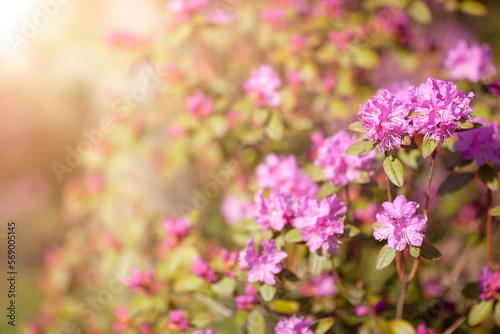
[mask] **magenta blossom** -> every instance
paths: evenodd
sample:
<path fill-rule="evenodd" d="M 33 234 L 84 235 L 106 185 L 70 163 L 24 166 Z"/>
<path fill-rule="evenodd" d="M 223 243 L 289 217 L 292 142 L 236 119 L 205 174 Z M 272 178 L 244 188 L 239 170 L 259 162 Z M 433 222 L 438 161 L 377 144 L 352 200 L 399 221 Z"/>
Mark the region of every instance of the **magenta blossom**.
<path fill-rule="evenodd" d="M 303 318 L 305 317 L 297 317 L 294 315 L 287 319 L 278 322 L 275 328 L 275 334 L 315 334 L 309 327 L 313 324 L 311 317 Z"/>
<path fill-rule="evenodd" d="M 485 164 L 489 161 L 495 164 L 500 164 L 500 141 L 498 135 L 498 123 L 494 122 L 487 124 L 483 119 L 476 119 L 475 122 L 484 125 L 483 127 L 466 131 L 458 134 L 458 140 L 454 143 L 453 148 L 460 153 L 462 158 L 466 160 L 475 160 L 477 165 L 481 166 Z"/>
<path fill-rule="evenodd" d="M 202 278 L 207 282 L 214 282 L 218 279 L 214 271 L 210 267 L 207 263 L 200 258 L 195 258 L 193 262 L 192 270 L 194 275 L 195 275 Z"/>
<path fill-rule="evenodd" d="M 150 295 L 157 291 L 159 287 L 159 283 L 155 281 L 155 273 L 156 275 L 155 269 L 151 269 L 147 271 L 143 274 L 138 268 L 132 268 L 132 277 L 125 280 L 125 284 L 130 287 L 133 292 L 137 293 L 141 292 L 147 294 L 145 295 Z"/>
<path fill-rule="evenodd" d="M 278 106 L 281 102 L 281 97 L 276 91 L 281 85 L 281 81 L 278 75 L 273 70 L 271 66 L 267 64 L 263 64 L 257 70 L 253 70 L 251 76 L 244 84 L 244 88 L 247 94 L 251 96 L 255 99 L 255 105 L 258 107 L 263 107 L 267 106 L 274 107 Z"/>
<path fill-rule="evenodd" d="M 386 89 L 368 100 L 366 104 L 359 106 L 359 115 L 362 126 L 368 139 L 373 142 L 379 141 L 379 151 L 384 152 L 394 147 L 401 147 L 402 137 L 409 132 L 410 127 L 406 118 L 409 112 L 409 106 L 390 94 Z"/>
<path fill-rule="evenodd" d="M 112 322 L 112 330 L 115 332 L 122 332 L 126 330 L 129 326 L 131 324 L 131 320 L 133 320 L 128 316 L 127 315 L 127 309 L 125 306 L 121 306 L 114 311 L 116 318 L 117 316 L 117 321 Z"/>
<path fill-rule="evenodd" d="M 313 252 L 320 248 L 331 253 L 335 253 L 338 249 L 339 241 L 338 237 L 344 232 L 344 220 L 347 209 L 344 203 L 334 195 L 319 202 L 314 198 L 303 198 L 300 203 L 299 209 L 293 222 L 293 226 L 301 230 L 300 235 L 305 241 L 311 252 Z"/>
<path fill-rule="evenodd" d="M 253 286 L 249 284 L 245 288 L 245 294 L 243 295 L 239 295 L 235 297 L 235 301 L 238 309 L 247 310 L 252 310 L 254 306 L 254 304 L 258 302 L 257 296 L 257 292 Z"/>
<path fill-rule="evenodd" d="M 378 94 L 384 91 L 388 91 L 390 95 L 394 96 L 400 101 L 406 104 L 410 104 L 412 102 L 411 101 L 408 89 L 411 86 L 409 82 L 405 81 L 400 83 L 396 82 L 395 82 L 383 88 L 378 90 L 377 93 Z"/>
<path fill-rule="evenodd" d="M 205 95 L 204 91 L 198 91 L 189 97 L 187 101 L 188 111 L 191 116 L 199 120 L 205 118 L 210 115 L 214 112 L 213 103 L 211 99 Z"/>
<path fill-rule="evenodd" d="M 185 331 L 189 329 L 189 321 L 185 318 L 183 316 L 182 310 L 178 310 L 174 309 L 175 310 L 170 310 L 169 317 L 168 321 L 165 327 L 170 330 L 175 331 Z"/>
<path fill-rule="evenodd" d="M 457 42 L 457 44 L 447 52 L 444 62 L 444 67 L 449 71 L 451 79 L 457 80 L 461 80 L 465 79 L 474 83 L 476 83 L 487 76 L 495 73 L 495 68 L 492 63 L 493 57 L 490 47 L 486 43 L 481 46 L 476 43 L 472 43 L 469 47 L 467 41 L 462 39 Z"/>
<path fill-rule="evenodd" d="M 310 278 L 310 284 L 303 284 L 299 287 L 299 291 L 302 295 L 307 296 L 326 297 L 331 298 L 336 296 L 338 292 L 337 288 L 335 285 L 335 280 L 332 274 L 325 272 L 319 276 Z"/>
<path fill-rule="evenodd" d="M 460 119 L 472 121 L 471 113 L 472 108 L 469 104 L 474 95 L 471 91 L 467 97 L 463 91 L 458 91 L 456 86 L 453 82 L 448 82 L 428 77 L 427 81 L 416 88 L 413 86 L 409 88 L 412 103 L 411 108 L 415 113 L 415 117 L 412 119 L 414 131 L 425 136 L 424 138 L 434 140 L 441 144 L 451 137 L 454 132 L 461 128 L 455 123 Z"/>
<path fill-rule="evenodd" d="M 193 334 L 214 334 L 214 331 L 210 329 L 208 329 L 204 331 L 200 330 L 198 330 L 191 333 Z"/>
<path fill-rule="evenodd" d="M 360 171 L 369 171 L 371 162 L 375 156 L 375 150 L 361 157 L 352 155 L 346 155 L 346 149 L 359 140 L 354 136 L 350 137 L 345 131 L 340 131 L 333 136 L 326 138 L 321 146 L 318 150 L 316 159 L 314 160 L 315 165 L 323 169 L 324 178 L 335 185 L 345 186 L 349 182 L 354 181 L 361 176 Z"/>
<path fill-rule="evenodd" d="M 253 203 L 245 198 L 243 198 L 231 195 L 226 195 L 223 200 L 220 208 L 220 212 L 228 225 L 232 225 L 238 221 L 242 219 L 246 220 L 252 218 L 254 215 L 255 208 Z"/>
<path fill-rule="evenodd" d="M 234 277 L 234 272 L 233 274 L 234 267 L 236 264 L 238 256 L 238 252 L 234 251 L 230 253 L 229 252 L 226 248 L 222 248 L 220 252 L 221 259 L 223 268 L 223 275 L 229 277 Z"/>
<path fill-rule="evenodd" d="M 277 246 L 274 240 L 264 241 L 262 243 L 263 251 L 261 256 L 255 250 L 254 241 L 253 237 L 250 237 L 247 243 L 247 248 L 239 252 L 239 260 L 240 270 L 250 269 L 247 275 L 248 281 L 252 283 L 259 281 L 271 285 L 275 285 L 276 283 L 274 276 L 282 270 L 281 261 L 288 256 L 284 251 L 277 252 Z"/>
<path fill-rule="evenodd" d="M 435 331 L 433 329 L 429 329 L 424 325 L 426 324 L 419 324 L 415 332 L 415 334 L 435 334 Z"/>
<path fill-rule="evenodd" d="M 175 220 L 171 219 L 164 219 L 163 225 L 165 229 L 165 234 L 164 238 L 160 240 L 160 247 L 165 250 L 170 250 L 178 244 L 180 240 L 189 234 L 191 227 L 190 221 L 186 218 L 179 218 Z"/>
<path fill-rule="evenodd" d="M 480 299 L 485 299 L 500 298 L 500 273 L 496 272 L 492 273 L 488 267 L 485 267 L 482 272 L 481 276 L 478 282 L 478 288 L 481 292 Z"/>
<path fill-rule="evenodd" d="M 271 191 L 269 195 L 269 198 L 263 197 L 263 190 L 259 190 L 254 197 L 255 203 L 255 220 L 257 224 L 264 225 L 264 230 L 271 229 L 271 228 L 275 230 L 280 231 L 288 221 L 287 214 L 288 211 L 285 199 L 281 194 Z"/>
<path fill-rule="evenodd" d="M 374 231 L 374 236 L 376 240 L 381 240 L 388 239 L 388 246 L 399 251 L 404 250 L 407 244 L 418 247 L 422 244 L 424 238 L 423 229 L 426 227 L 427 217 L 422 214 L 415 215 L 416 209 L 420 206 L 415 202 L 408 202 L 404 195 L 400 195 L 394 199 L 394 203 L 388 202 L 384 202 L 381 206 L 385 209 L 376 215 L 377 222 L 382 226 Z"/>

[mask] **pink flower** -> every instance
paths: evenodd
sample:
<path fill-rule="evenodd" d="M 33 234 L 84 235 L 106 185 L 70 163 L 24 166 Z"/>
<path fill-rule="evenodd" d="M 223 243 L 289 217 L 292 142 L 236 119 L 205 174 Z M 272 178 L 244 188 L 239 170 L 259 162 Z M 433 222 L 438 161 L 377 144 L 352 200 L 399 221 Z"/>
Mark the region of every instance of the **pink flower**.
<path fill-rule="evenodd" d="M 253 70 L 251 76 L 244 84 L 244 88 L 247 94 L 255 99 L 255 105 L 258 107 L 263 107 L 267 106 L 274 107 L 278 106 L 281 102 L 281 97 L 276 91 L 281 85 L 281 81 L 278 75 L 273 70 L 271 66 L 267 64 L 262 64 L 257 70 Z"/>
<path fill-rule="evenodd" d="M 413 128 L 417 133 L 425 135 L 426 138 L 442 143 L 446 140 L 451 137 L 454 132 L 460 128 L 455 122 L 460 119 L 472 120 L 471 114 L 472 108 L 469 104 L 474 95 L 471 91 L 467 97 L 463 91 L 458 91 L 455 84 L 432 78 L 428 78 L 427 81 L 416 88 L 413 86 L 409 88 L 412 104 L 410 109 L 415 111 L 416 115 L 413 119 Z"/>
<path fill-rule="evenodd" d="M 372 202 L 369 202 L 364 210 L 359 208 L 355 209 L 354 216 L 356 220 L 366 224 L 373 224 L 373 222 L 377 221 L 375 217 L 378 210 L 378 208 L 376 204 Z"/>
<path fill-rule="evenodd" d="M 368 309 L 368 307 L 364 305 L 360 305 L 355 307 L 355 311 L 354 311 L 357 316 L 361 317 L 365 316 L 369 314 Z"/>
<path fill-rule="evenodd" d="M 275 285 L 275 281 L 274 274 L 279 273 L 282 269 L 281 261 L 288 256 L 284 251 L 277 252 L 277 246 L 274 240 L 264 241 L 262 243 L 263 251 L 261 256 L 255 250 L 254 241 L 253 237 L 250 237 L 247 243 L 247 248 L 239 252 L 239 260 L 240 270 L 243 270 L 247 268 L 251 270 L 247 274 L 247 278 L 249 282 L 253 283 L 257 281 L 263 282 L 270 285 Z"/>
<path fill-rule="evenodd" d="M 202 278 L 207 282 L 214 282 L 218 279 L 215 273 L 210 267 L 207 263 L 200 258 L 195 258 L 193 262 L 192 270 L 194 274 L 195 275 Z"/>
<path fill-rule="evenodd" d="M 324 91 L 328 93 L 329 92 L 334 88 L 337 82 L 337 79 L 335 75 L 330 73 L 327 73 L 325 77 L 323 79 L 321 83 L 321 86 Z"/>
<path fill-rule="evenodd" d="M 385 209 L 376 215 L 377 222 L 381 223 L 381 227 L 374 231 L 374 236 L 376 240 L 381 240 L 388 239 L 388 246 L 399 251 L 403 251 L 407 244 L 418 247 L 422 244 L 424 238 L 423 229 L 426 227 L 427 217 L 422 214 L 415 215 L 416 209 L 420 206 L 415 202 L 407 202 L 405 195 L 400 195 L 394 199 L 394 203 L 384 202 L 381 206 Z"/>
<path fill-rule="evenodd" d="M 252 218 L 254 215 L 255 208 L 253 203 L 247 199 L 229 195 L 224 197 L 220 209 L 220 211 L 225 220 L 228 225 L 232 225 L 238 221 L 242 219 L 246 220 Z"/>
<path fill-rule="evenodd" d="M 489 299 L 496 298 L 500 297 L 500 273 L 496 272 L 492 273 L 488 267 L 484 267 L 480 278 L 478 282 L 478 288 L 481 292 L 480 299 Z"/>
<path fill-rule="evenodd" d="M 359 106 L 359 115 L 362 126 L 368 139 L 373 142 L 379 141 L 379 151 L 384 152 L 394 147 L 401 147 L 402 136 L 408 133 L 409 129 L 408 121 L 406 118 L 409 112 L 409 106 L 390 94 L 388 91 L 383 91 L 368 100 L 366 104 Z"/>
<path fill-rule="evenodd" d="M 223 268 L 223 275 L 229 277 L 234 277 L 233 269 L 237 261 L 238 256 L 238 252 L 235 251 L 230 253 L 229 252 L 226 248 L 222 248 L 220 252 Z"/>
<path fill-rule="evenodd" d="M 112 325 L 112 330 L 115 332 L 121 332 L 126 330 L 129 326 L 131 322 L 131 318 L 127 316 L 127 309 L 124 305 L 114 310 L 115 315 L 118 319 L 119 320 L 113 322 Z"/>
<path fill-rule="evenodd" d="M 458 140 L 454 143 L 453 148 L 460 153 L 462 158 L 466 160 L 475 160 L 477 165 L 481 166 L 485 164 L 489 161 L 495 164 L 500 164 L 500 141 L 498 135 L 498 123 L 494 122 L 487 124 L 485 120 L 480 119 L 476 119 L 475 122 L 484 125 L 483 127 L 470 130 L 464 132 L 458 133 Z"/>
<path fill-rule="evenodd" d="M 235 297 L 235 301 L 238 309 L 247 310 L 252 310 L 254 306 L 255 303 L 257 303 L 257 292 L 253 286 L 249 284 L 245 286 L 245 293 L 244 295 L 240 295 Z"/>
<path fill-rule="evenodd" d="M 295 71 L 290 71 L 286 73 L 287 80 L 290 85 L 295 88 L 299 88 L 303 81 L 301 72 L 297 70 Z"/>
<path fill-rule="evenodd" d="M 332 184 L 344 186 L 349 182 L 354 181 L 361 176 L 360 171 L 369 171 L 370 164 L 375 156 L 375 150 L 361 157 L 346 154 L 346 149 L 359 140 L 354 136 L 350 137 L 345 131 L 340 131 L 333 136 L 326 138 L 321 146 L 318 150 L 318 155 L 314 162 L 315 165 L 323 169 L 324 179 L 329 180 Z"/>
<path fill-rule="evenodd" d="M 140 328 L 142 333 L 145 334 L 153 334 L 153 330 L 151 326 L 149 324 L 145 323 L 141 323 L 140 325 L 139 323 L 139 328 Z"/>
<path fill-rule="evenodd" d="M 189 234 L 191 228 L 191 224 L 187 218 L 180 218 L 175 220 L 169 219 L 164 219 L 163 224 L 166 232 L 164 238 L 160 240 L 160 247 L 164 250 L 170 250 L 178 244 L 180 240 Z"/>
<path fill-rule="evenodd" d="M 495 74 L 495 68 L 492 63 L 493 57 L 490 47 L 486 44 L 480 46 L 476 43 L 474 43 L 469 46 L 466 40 L 460 39 L 454 47 L 448 50 L 444 62 L 444 66 L 450 73 L 451 79 L 459 80 L 466 79 L 472 82 L 476 83 L 488 75 Z"/>
<path fill-rule="evenodd" d="M 141 272 L 138 268 L 132 268 L 132 277 L 127 279 L 125 282 L 126 285 L 130 287 L 133 292 L 137 293 L 141 292 L 147 294 L 145 295 L 150 295 L 155 293 L 159 288 L 159 283 L 155 281 L 155 269 L 151 269 L 143 274 Z"/>
<path fill-rule="evenodd" d="M 314 198 L 303 198 L 300 203 L 295 219 L 293 221 L 293 226 L 301 230 L 300 235 L 305 241 L 311 252 L 313 252 L 320 248 L 331 253 L 337 252 L 339 243 L 338 236 L 344 232 L 344 220 L 347 209 L 344 203 L 334 195 L 319 202 Z"/>
<path fill-rule="evenodd" d="M 311 151 L 310 151 L 309 155 L 313 160 L 317 158 L 319 148 L 322 146 L 324 140 L 324 136 L 322 132 L 323 131 L 318 130 L 311 134 L 310 138 L 312 143 Z"/>
<path fill-rule="evenodd" d="M 167 323 L 165 327 L 170 330 L 175 331 L 185 331 L 189 329 L 189 321 L 183 317 L 182 310 L 174 309 L 169 311 L 169 318 Z"/>
<path fill-rule="evenodd" d="M 287 216 L 288 208 L 285 199 L 281 194 L 271 191 L 268 198 L 263 197 L 263 190 L 259 190 L 254 197 L 255 203 L 255 220 L 257 224 L 264 225 L 264 230 L 273 229 L 277 231 L 280 231 L 288 221 Z"/>
<path fill-rule="evenodd" d="M 167 4 L 167 9 L 173 14 L 175 14 L 179 21 L 184 21 L 190 18 L 192 15 L 194 13 L 200 9 L 208 5 L 208 0 L 170 0 Z"/>
<path fill-rule="evenodd" d="M 427 329 L 425 325 L 426 324 L 419 324 L 415 332 L 415 334 L 433 334 L 436 332 L 432 329 Z"/>
<path fill-rule="evenodd" d="M 296 34 L 292 35 L 289 41 L 289 47 L 291 52 L 295 54 L 299 54 L 303 49 L 307 47 L 307 40 L 305 36 L 299 34 Z"/>
<path fill-rule="evenodd" d="M 296 159 L 294 155 L 286 156 L 282 155 L 278 156 L 274 154 L 270 154 L 265 157 L 265 162 L 258 165 L 256 169 L 256 179 L 257 185 L 261 188 L 269 188 L 288 196 L 300 197 L 308 195 L 313 196 L 317 190 L 317 185 L 310 180 L 309 176 L 302 174 L 296 163 Z"/>
<path fill-rule="evenodd" d="M 409 93 L 409 87 L 411 86 L 409 82 L 405 81 L 400 83 L 395 82 L 377 91 L 377 95 L 384 91 L 390 92 L 389 93 L 389 94 L 396 97 L 397 99 L 405 104 L 411 104 L 411 101 Z"/>
<path fill-rule="evenodd" d="M 337 295 L 338 291 L 335 285 L 335 280 L 332 274 L 327 272 L 323 272 L 320 276 L 316 277 L 310 277 L 310 284 L 304 284 L 299 287 L 299 292 L 303 295 L 307 296 L 326 297 L 331 298 Z"/>
<path fill-rule="evenodd" d="M 214 331 L 210 329 L 208 329 L 204 331 L 200 330 L 198 330 L 191 333 L 193 334 L 214 334 Z"/>
<path fill-rule="evenodd" d="M 275 328 L 275 334 L 315 334 L 309 327 L 313 324 L 313 322 L 310 316 L 304 319 L 304 317 L 297 317 L 294 315 L 287 319 L 278 322 Z"/>
<path fill-rule="evenodd" d="M 211 99 L 207 97 L 203 91 L 198 91 L 189 97 L 187 101 L 188 111 L 190 115 L 199 120 L 211 115 L 214 111 L 213 107 L 213 103 Z"/>

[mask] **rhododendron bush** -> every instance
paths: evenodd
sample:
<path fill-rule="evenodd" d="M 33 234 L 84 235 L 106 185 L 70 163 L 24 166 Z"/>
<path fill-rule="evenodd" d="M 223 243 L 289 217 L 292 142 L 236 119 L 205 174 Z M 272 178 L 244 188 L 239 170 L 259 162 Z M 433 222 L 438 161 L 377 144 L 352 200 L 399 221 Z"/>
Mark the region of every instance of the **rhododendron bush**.
<path fill-rule="evenodd" d="M 500 83 L 493 53 L 487 44 L 481 44 L 461 21 L 472 15 L 486 15 L 486 7 L 475 1 L 442 0 L 438 1 L 256 0 L 163 0 L 156 3 L 165 20 L 150 36 L 116 32 L 102 42 L 129 66 L 153 68 L 156 85 L 148 85 L 140 96 L 132 88 L 132 99 L 111 102 L 112 129 L 85 162 L 86 177 L 67 183 L 64 199 L 67 218 L 78 222 L 63 245 L 46 253 L 48 272 L 43 278 L 46 305 L 24 330 L 28 333 L 276 333 L 280 334 L 361 333 L 465 333 L 476 327 L 489 334 L 500 322 L 500 251 L 497 231 L 500 143 L 498 131 Z"/>

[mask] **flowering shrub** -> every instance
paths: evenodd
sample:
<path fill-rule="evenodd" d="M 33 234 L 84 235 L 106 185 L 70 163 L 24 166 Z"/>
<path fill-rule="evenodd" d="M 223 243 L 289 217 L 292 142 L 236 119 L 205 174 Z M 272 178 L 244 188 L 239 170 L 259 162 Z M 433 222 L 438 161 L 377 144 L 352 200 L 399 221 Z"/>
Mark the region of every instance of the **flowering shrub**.
<path fill-rule="evenodd" d="M 489 47 L 460 41 L 451 47 L 427 31 L 459 28 L 432 25 L 433 16 L 445 21 L 460 12 L 482 16 L 485 6 L 473 1 L 290 1 L 250 1 L 166 0 L 158 4 L 169 20 L 136 51 L 124 50 L 131 57 L 155 62 L 159 84 L 146 99 L 130 104 L 113 104 L 114 126 L 86 163 L 87 177 L 68 186 L 64 195 L 73 201 L 64 209 L 75 221 L 82 221 L 59 251 L 61 256 L 47 255 L 46 304 L 24 330 L 28 333 L 276 333 L 280 334 L 363 333 L 449 333 L 480 325 L 487 333 L 500 323 L 500 264 L 494 261 L 500 251 L 493 242 L 495 216 L 500 215 L 500 207 L 494 207 L 499 172 L 498 98 L 494 96 L 498 78 Z M 99 188 L 88 184 L 99 178 Z"/>

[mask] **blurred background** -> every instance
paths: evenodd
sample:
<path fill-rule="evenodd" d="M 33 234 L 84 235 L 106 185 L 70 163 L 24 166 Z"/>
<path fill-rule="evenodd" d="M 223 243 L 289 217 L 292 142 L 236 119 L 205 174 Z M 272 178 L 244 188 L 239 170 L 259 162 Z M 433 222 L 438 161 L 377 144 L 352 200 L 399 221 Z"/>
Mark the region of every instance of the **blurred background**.
<path fill-rule="evenodd" d="M 60 243 L 76 221 L 62 209 L 62 191 L 83 174 L 83 167 L 76 167 L 60 181 L 54 171 L 53 162 L 64 163 L 67 153 L 66 147 L 75 147 L 83 137 L 83 131 L 90 128 L 102 115 L 110 114 L 111 109 L 109 96 L 118 93 L 129 84 L 134 54 L 115 50 L 106 43 L 106 34 L 113 29 L 129 30 L 143 36 L 162 27 L 162 12 L 158 10 L 159 2 L 132 0 L 38 0 L 0 0 L 0 112 L 1 116 L 0 129 L 0 234 L 3 238 L 0 247 L 4 248 L 7 221 L 17 221 L 19 289 L 17 321 L 21 324 L 27 319 L 35 316 L 35 311 L 40 304 L 43 288 L 39 283 L 39 276 L 44 270 L 42 259 L 47 248 Z M 479 40 L 490 44 L 495 55 L 500 53 L 499 29 L 500 7 L 497 0 L 485 1 L 490 11 L 487 17 L 465 16 L 459 19 L 461 24 L 475 32 Z M 5 326 L 3 320 L 0 324 L 0 332 L 4 332 Z M 39 27 L 32 25 L 38 15 Z M 40 13 L 50 13 L 47 21 Z M 0 259 L 7 255 L 0 248 Z M 0 303 L 6 297 L 2 293 Z"/>

